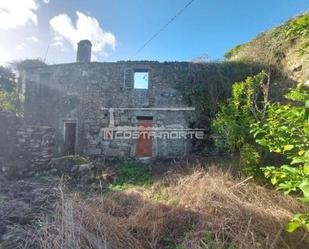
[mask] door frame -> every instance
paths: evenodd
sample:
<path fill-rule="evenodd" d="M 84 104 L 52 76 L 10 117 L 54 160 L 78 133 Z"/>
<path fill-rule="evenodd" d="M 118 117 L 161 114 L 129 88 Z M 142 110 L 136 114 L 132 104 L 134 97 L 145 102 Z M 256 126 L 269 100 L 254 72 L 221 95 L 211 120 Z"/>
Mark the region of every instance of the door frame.
<path fill-rule="evenodd" d="M 137 155 L 137 151 L 138 147 L 139 139 L 136 140 L 135 145 L 135 155 L 133 155 L 137 158 L 144 158 L 153 157 L 153 142 L 154 138 L 152 136 L 151 141 L 151 155 L 149 156 L 138 157 Z M 153 127 L 154 121 L 154 120 L 153 116 L 150 116 L 146 115 L 148 116 L 138 115 L 140 116 L 136 116 L 137 126 L 137 127 L 139 126 L 139 122 L 142 120 L 148 120 L 152 121 L 152 126 L 150 127 Z"/>
<path fill-rule="evenodd" d="M 62 119 L 63 133 L 63 155 L 65 152 L 65 145 L 66 131 L 65 124 L 68 123 L 74 123 L 75 125 L 75 139 L 74 148 L 74 152 L 73 156 L 74 155 L 77 153 L 78 137 L 78 123 L 77 119 L 64 119 L 63 121 Z"/>

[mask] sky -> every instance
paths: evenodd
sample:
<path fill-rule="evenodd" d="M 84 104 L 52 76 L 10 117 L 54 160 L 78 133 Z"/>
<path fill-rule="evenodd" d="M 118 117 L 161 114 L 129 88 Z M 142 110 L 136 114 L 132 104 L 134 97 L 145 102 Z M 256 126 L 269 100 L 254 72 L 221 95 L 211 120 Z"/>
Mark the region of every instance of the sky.
<path fill-rule="evenodd" d="M 136 53 L 141 47 L 190 1 L 186 0 L 0 0 L 0 64 L 25 59 L 34 59 L 39 58 L 50 64 L 67 63 L 76 61 L 76 45 L 79 40 L 88 39 L 93 43 L 92 56 L 92 61 L 147 60 L 170 61 L 190 61 L 200 57 L 211 60 L 222 59 L 225 52 L 237 45 L 249 41 L 258 34 L 282 23 L 292 17 L 309 10 L 309 0 L 195 0 L 157 36 L 140 51 Z"/>

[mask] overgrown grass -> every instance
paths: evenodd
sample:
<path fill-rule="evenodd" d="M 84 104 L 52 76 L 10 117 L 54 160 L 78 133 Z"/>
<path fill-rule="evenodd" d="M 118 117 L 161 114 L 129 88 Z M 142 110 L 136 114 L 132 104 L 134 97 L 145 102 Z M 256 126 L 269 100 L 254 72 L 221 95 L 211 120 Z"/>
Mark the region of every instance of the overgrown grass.
<path fill-rule="evenodd" d="M 236 180 L 229 175 L 219 170 L 210 169 L 210 171 L 196 170 L 184 175 L 174 173 L 146 188 L 137 187 L 145 185 L 145 181 L 140 178 L 146 175 L 153 180 L 148 171 L 135 164 L 124 164 L 121 168 L 122 176 L 114 187 L 119 186 L 123 187 L 128 185 L 132 187 L 121 191 L 111 191 L 105 195 L 93 196 L 86 199 L 80 195 L 60 192 L 60 199 L 55 220 L 44 225 L 37 240 L 42 249 L 61 249 L 65 248 L 84 249 L 114 248 L 119 249 L 182 249 L 186 248 L 197 249 L 298 249 L 309 248 L 309 239 L 304 236 L 304 231 L 287 235 L 284 229 L 287 221 L 294 211 L 301 211 L 304 207 L 294 199 L 250 183 Z M 172 206 L 169 202 L 171 197 L 176 200 Z"/>
<path fill-rule="evenodd" d="M 237 249 L 234 247 L 230 246 L 226 246 L 223 242 L 219 241 L 216 240 L 211 233 L 207 232 L 205 232 L 204 236 L 201 240 L 200 243 L 201 249 Z"/>
<path fill-rule="evenodd" d="M 145 164 L 136 162 L 127 162 L 120 164 L 118 167 L 119 175 L 116 181 L 107 187 L 111 190 L 124 190 L 133 187 L 145 187 L 149 186 L 154 182 L 154 178 L 151 173 L 150 169 Z"/>

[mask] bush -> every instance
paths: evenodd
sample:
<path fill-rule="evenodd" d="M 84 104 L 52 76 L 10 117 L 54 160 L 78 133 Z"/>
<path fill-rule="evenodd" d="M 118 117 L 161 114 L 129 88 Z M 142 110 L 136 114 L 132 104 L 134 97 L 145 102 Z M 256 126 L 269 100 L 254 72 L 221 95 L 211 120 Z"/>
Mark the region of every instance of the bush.
<path fill-rule="evenodd" d="M 250 144 L 245 144 L 241 147 L 240 152 L 240 162 L 242 166 L 243 164 L 243 172 L 247 175 L 252 175 L 256 176 L 261 175 L 260 167 L 261 157 L 261 152 L 254 146 Z"/>
<path fill-rule="evenodd" d="M 19 92 L 18 86 L 15 74 L 11 71 L 11 69 L 0 66 L 0 111 L 6 111 L 15 113 L 18 115 L 22 115 L 23 111 L 23 105 L 22 103 L 23 99 L 20 93 Z"/>
<path fill-rule="evenodd" d="M 301 55 L 302 54 L 308 53 L 309 45 L 309 12 L 306 13 L 292 20 L 287 24 L 286 31 L 286 37 L 291 40 L 299 39 L 303 42 L 300 48 Z"/>
<path fill-rule="evenodd" d="M 234 84 L 232 90 L 232 96 L 225 105 L 221 105 L 218 113 L 212 123 L 212 127 L 215 132 L 223 141 L 221 148 L 228 151 L 232 154 L 239 153 L 241 165 L 246 173 L 251 174 L 258 174 L 259 168 L 259 161 L 261 157 L 261 152 L 259 147 L 254 140 L 253 136 L 250 132 L 251 125 L 258 121 L 263 119 L 267 108 L 268 102 L 266 90 L 268 91 L 266 83 L 267 75 L 263 70 L 262 72 L 252 77 L 248 77 L 245 81 Z"/>
<path fill-rule="evenodd" d="M 22 113 L 22 107 L 21 100 L 19 94 L 15 91 L 9 92 L 0 90 L 0 111 L 7 111 L 15 113 L 19 115 L 23 114 Z"/>
<path fill-rule="evenodd" d="M 267 76 L 264 71 L 253 77 L 248 77 L 245 81 L 234 84 L 232 90 L 232 97 L 228 99 L 227 105 L 221 105 L 218 113 L 213 121 L 212 126 L 214 130 L 224 141 L 224 149 L 226 149 L 232 153 L 240 150 L 243 145 L 247 143 L 251 143 L 254 141 L 253 137 L 250 133 L 250 127 L 256 120 L 261 118 L 259 113 L 255 111 L 261 88 Z M 262 103 L 262 105 L 266 105 L 266 103 Z"/>
<path fill-rule="evenodd" d="M 265 147 L 270 151 L 285 155 L 290 163 L 283 165 L 279 168 L 273 166 L 269 166 L 264 169 L 265 176 L 271 179 L 272 184 L 276 186 L 277 190 L 283 191 L 287 194 L 291 193 L 301 194 L 304 202 L 309 203 L 309 129 L 308 114 L 304 103 L 309 99 L 308 91 L 300 84 L 296 89 L 292 90 L 286 97 L 295 102 L 287 104 L 273 104 L 269 107 L 266 119 L 262 122 L 258 122 L 252 125 L 252 132 L 256 138 L 257 143 Z M 299 227 L 304 226 L 309 230 L 309 213 L 304 214 L 296 214 L 288 226 L 288 231 L 292 232 Z"/>

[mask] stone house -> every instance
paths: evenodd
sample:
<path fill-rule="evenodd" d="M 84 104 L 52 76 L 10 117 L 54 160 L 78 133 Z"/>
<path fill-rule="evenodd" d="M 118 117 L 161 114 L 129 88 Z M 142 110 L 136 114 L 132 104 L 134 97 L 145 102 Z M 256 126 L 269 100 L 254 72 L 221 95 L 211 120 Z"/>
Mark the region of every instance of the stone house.
<path fill-rule="evenodd" d="M 161 157 L 180 157 L 189 153 L 193 136 L 188 134 L 195 108 L 187 105 L 184 101 L 182 92 L 178 89 L 176 85 L 187 84 L 188 79 L 186 75 L 192 63 L 184 62 L 166 62 L 162 63 L 149 61 L 122 61 L 113 63 L 103 62 L 91 62 L 91 43 L 87 40 L 78 42 L 77 61 L 74 63 L 51 65 L 29 68 L 25 72 L 25 122 L 29 125 L 39 125 L 52 127 L 56 130 L 55 141 L 55 155 L 64 155 L 78 153 L 87 155 L 106 156 Z M 142 128 L 148 132 L 146 136 L 141 136 Z"/>

